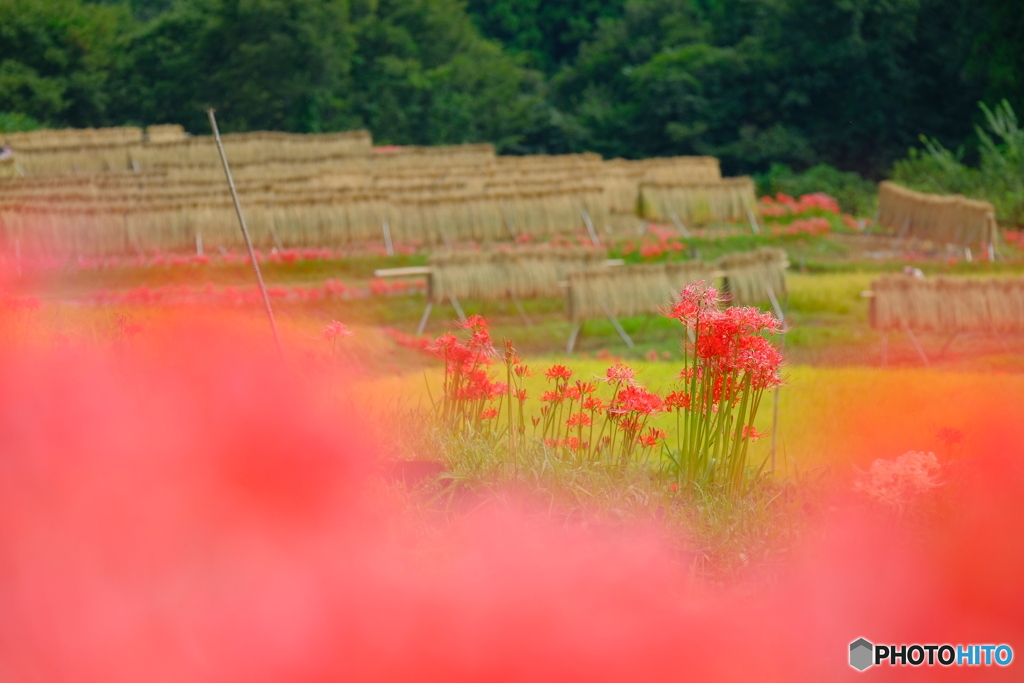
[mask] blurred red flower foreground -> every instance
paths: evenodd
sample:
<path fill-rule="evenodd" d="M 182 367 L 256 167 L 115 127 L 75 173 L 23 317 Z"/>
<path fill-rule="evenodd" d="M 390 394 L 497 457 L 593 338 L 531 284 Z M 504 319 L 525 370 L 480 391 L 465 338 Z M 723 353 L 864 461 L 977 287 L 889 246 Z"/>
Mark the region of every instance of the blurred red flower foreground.
<path fill-rule="evenodd" d="M 247 352 L 244 342 L 186 331 L 162 344 L 117 353 L 88 348 L 0 354 L 0 680 L 13 682 L 270 681 L 836 681 L 860 675 L 847 665 L 848 643 L 862 636 L 876 643 L 1008 643 L 1020 649 L 1024 632 L 1024 592 L 1018 575 L 1024 564 L 1024 481 L 1019 426 L 990 424 L 989 460 L 974 463 L 955 514 L 939 515 L 915 544 L 898 543 L 891 530 L 853 512 L 834 515 L 817 541 L 788 567 L 780 584 L 755 592 L 688 585 L 684 566 L 660 547 L 651 529 L 585 531 L 540 526 L 523 514 L 484 507 L 465 514 L 450 535 L 423 539 L 378 479 L 365 416 L 328 414 L 307 385 L 276 370 L 276 359 Z M 875 667 L 867 674 L 879 680 L 1015 677 L 1016 661 L 1008 668 Z"/>

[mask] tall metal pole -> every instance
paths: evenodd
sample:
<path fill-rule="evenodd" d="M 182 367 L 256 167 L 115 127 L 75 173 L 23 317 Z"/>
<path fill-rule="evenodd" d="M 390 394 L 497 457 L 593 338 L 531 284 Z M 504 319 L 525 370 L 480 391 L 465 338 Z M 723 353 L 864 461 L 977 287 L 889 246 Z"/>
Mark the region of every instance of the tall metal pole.
<path fill-rule="evenodd" d="M 262 297 L 278 350 L 283 358 L 284 352 L 267 292 L 263 280 L 237 194 L 215 118 L 215 110 L 211 108 L 207 110 L 208 115 L 230 190 L 247 249 Z"/>

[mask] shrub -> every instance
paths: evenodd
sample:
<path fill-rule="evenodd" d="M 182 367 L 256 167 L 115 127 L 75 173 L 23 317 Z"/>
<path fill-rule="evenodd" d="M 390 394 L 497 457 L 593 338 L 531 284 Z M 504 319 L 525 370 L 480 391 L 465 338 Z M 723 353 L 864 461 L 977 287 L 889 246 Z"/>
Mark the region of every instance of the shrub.
<path fill-rule="evenodd" d="M 944 194 L 959 194 L 991 202 L 995 206 L 997 218 L 1000 222 L 1024 224 L 1024 133 L 1010 104 L 1005 100 L 992 110 L 980 103 L 985 116 L 987 130 L 976 126 L 976 132 L 980 141 L 980 162 L 978 168 L 972 168 L 962 163 L 963 149 L 953 153 L 935 140 L 921 136 L 924 150 L 910 149 L 907 159 L 896 162 L 892 176 L 896 182 L 915 190 Z"/>
<path fill-rule="evenodd" d="M 792 196 L 820 193 L 825 193 L 837 200 L 842 211 L 857 216 L 868 216 L 874 213 L 877 202 L 877 185 L 854 172 L 844 172 L 826 164 L 820 164 L 798 174 L 785 164 L 772 164 L 768 172 L 755 177 L 760 195 L 776 195 L 780 193 Z"/>
<path fill-rule="evenodd" d="M 5 133 L 25 132 L 37 130 L 41 127 L 40 123 L 31 117 L 23 114 L 11 112 L 6 112 L 0 111 L 0 134 Z"/>

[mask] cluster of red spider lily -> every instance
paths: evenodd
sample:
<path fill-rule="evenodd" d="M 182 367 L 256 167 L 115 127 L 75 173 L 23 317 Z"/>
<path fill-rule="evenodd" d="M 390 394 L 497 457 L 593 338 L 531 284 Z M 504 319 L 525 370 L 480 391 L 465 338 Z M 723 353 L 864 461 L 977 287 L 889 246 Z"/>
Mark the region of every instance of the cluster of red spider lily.
<path fill-rule="evenodd" d="M 81 256 L 72 259 L 50 256 L 25 256 L 18 258 L 12 254 L 0 255 L 0 260 L 17 261 L 24 271 L 47 271 L 67 269 L 87 270 L 136 268 L 247 264 L 250 260 L 247 253 L 229 250 L 210 254 L 189 254 L 155 253 L 151 255 L 126 256 L 88 257 Z M 349 253 L 324 247 L 320 248 L 300 248 L 274 249 L 265 253 L 257 249 L 255 252 L 257 263 L 294 264 L 301 261 L 332 261 L 347 258 Z M 422 245 L 418 242 L 405 244 L 393 244 L 395 254 L 416 254 Z M 374 246 L 367 251 L 385 251 Z"/>
<path fill-rule="evenodd" d="M 471 315 L 462 326 L 470 335 L 467 341 L 447 332 L 429 344 L 405 334 L 398 342 L 428 351 L 446 362 L 441 416 L 446 426 L 505 431 L 512 459 L 528 434 L 568 460 L 613 465 L 647 462 L 654 450 L 663 446 L 677 482 L 715 483 L 737 491 L 748 477 L 747 448 L 750 441 L 762 437 L 752 426 L 764 391 L 780 385 L 781 354 L 768 338 L 781 330 L 779 320 L 752 307 L 719 307 L 723 300 L 715 289 L 700 283 L 685 288 L 668 315 L 686 326 L 693 341 L 683 343 L 684 367 L 678 376 L 679 388 L 663 397 L 637 384 L 634 371 L 621 362 L 610 366 L 603 377 L 574 379 L 575 371 L 556 363 L 543 372 L 549 387 L 539 396 L 540 410 L 526 408 L 529 397 L 523 381 L 534 374 L 520 359 L 511 342 L 505 341 L 503 355 L 493 347 L 485 318 Z M 670 412 L 676 417 L 675 449 L 668 446 L 665 431 L 650 424 L 653 417 Z M 489 370 L 499 357 L 504 361 L 506 378 L 499 382 Z"/>
<path fill-rule="evenodd" d="M 781 385 L 780 370 L 783 356 L 765 335 L 771 336 L 781 331 L 781 322 L 771 315 L 749 307 L 720 308 L 722 300 L 717 290 L 702 282 L 685 287 L 669 315 L 683 324 L 692 335 L 693 343 L 683 345 L 684 368 L 678 377 L 683 389 L 669 396 L 676 418 L 676 445 L 668 451 L 679 482 L 690 481 L 717 483 L 735 491 L 743 485 L 747 471 L 747 448 L 749 441 L 760 437 L 752 426 L 764 391 Z"/>
<path fill-rule="evenodd" d="M 493 364 L 496 356 L 490 337 L 486 320 L 479 315 L 471 315 L 461 326 L 471 334 L 467 341 L 462 341 L 450 333 L 441 334 L 427 349 L 445 362 L 445 373 L 441 411 L 441 418 L 446 425 L 469 425 L 478 429 L 482 422 L 497 417 L 498 409 L 490 406 L 492 401 L 505 393 L 508 386 L 494 380 L 487 368 Z"/>
<path fill-rule="evenodd" d="M 832 224 L 828 219 L 821 217 L 813 217 L 804 219 L 797 219 L 787 224 L 769 223 L 767 227 L 768 231 L 772 236 L 817 235 L 821 235 L 829 233 L 832 228 Z"/>
<path fill-rule="evenodd" d="M 98 290 L 81 299 L 82 303 L 106 306 L 142 306 L 199 304 L 206 305 L 234 305 L 257 304 L 262 300 L 257 286 L 216 288 L 211 283 L 201 287 L 183 285 L 152 288 L 145 286 L 123 291 Z M 354 287 L 332 278 L 318 285 L 308 286 L 272 286 L 267 289 L 268 295 L 274 300 L 297 303 L 322 301 L 329 299 L 360 299 L 376 296 L 402 295 L 423 290 L 426 283 L 416 281 L 375 279 L 371 281 L 368 287 Z"/>
<path fill-rule="evenodd" d="M 643 238 L 626 240 L 622 242 L 618 251 L 623 257 L 636 253 L 645 261 L 651 261 L 664 260 L 663 257 L 669 258 L 674 254 L 679 254 L 688 248 L 676 229 L 671 229 L 665 226 L 649 223 Z"/>
<path fill-rule="evenodd" d="M 650 419 L 665 410 L 665 400 L 636 383 L 634 370 L 621 363 L 609 367 L 604 377 L 587 382 L 578 379 L 570 384 L 573 372 L 558 364 L 544 372 L 548 382 L 554 382 L 554 389 L 545 391 L 541 398 L 541 416 L 537 421 L 542 427 L 542 436 L 547 446 L 561 449 L 568 456 L 585 461 L 603 460 L 612 464 L 625 464 L 643 455 L 645 461 L 653 448 L 660 446 L 665 436 L 665 431 L 648 426 Z M 598 395 L 598 387 L 602 382 L 609 387 L 612 396 L 607 401 Z"/>
<path fill-rule="evenodd" d="M 798 199 L 779 192 L 774 198 L 766 196 L 759 199 L 759 212 L 764 216 L 778 217 L 792 215 L 797 215 L 817 210 L 840 215 L 840 209 L 837 201 L 833 197 L 821 192 L 802 195 Z"/>
<path fill-rule="evenodd" d="M 572 380 L 574 372 L 563 365 L 553 365 L 543 373 L 552 387 L 540 396 L 539 415 L 527 410 L 528 392 L 522 383 L 534 373 L 521 360 L 510 342 L 505 342 L 503 355 L 495 349 L 489 334 L 487 321 L 480 316 L 470 316 L 462 326 L 470 335 L 465 341 L 448 332 L 425 346 L 412 338 L 399 339 L 416 348 L 422 348 L 445 361 L 445 374 L 440 412 L 445 426 L 504 431 L 509 440 L 511 457 L 526 437 L 528 423 L 532 425 L 531 437 L 560 454 L 577 462 L 602 460 L 613 463 L 626 463 L 641 451 L 659 446 L 665 436 L 663 431 L 646 427 L 651 417 L 664 411 L 664 400 L 636 384 L 633 370 L 620 363 L 609 368 L 605 377 L 594 381 Z M 500 358 L 506 367 L 506 382 L 499 381 L 488 369 Z M 603 382 L 611 388 L 610 399 L 598 396 L 598 386 Z"/>

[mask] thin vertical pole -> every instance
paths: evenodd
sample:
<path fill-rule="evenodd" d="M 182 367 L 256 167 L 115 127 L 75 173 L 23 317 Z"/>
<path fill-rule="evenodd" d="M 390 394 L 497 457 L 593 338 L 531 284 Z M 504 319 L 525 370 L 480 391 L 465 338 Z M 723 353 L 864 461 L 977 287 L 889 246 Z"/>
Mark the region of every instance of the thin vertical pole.
<path fill-rule="evenodd" d="M 582 321 L 577 321 L 574 325 L 571 331 L 570 336 L 568 340 L 567 347 L 567 353 L 572 353 L 580 331 L 582 326 Z"/>
<path fill-rule="evenodd" d="M 284 352 L 266 289 L 262 277 L 251 240 L 239 201 L 236 190 L 222 143 L 213 108 L 207 110 L 208 115 L 228 183 L 247 249 L 273 333 L 278 350 L 283 358 Z"/>
<path fill-rule="evenodd" d="M 753 234 L 758 235 L 760 234 L 760 229 L 758 225 L 757 220 L 754 213 L 752 209 L 748 209 L 747 212 Z"/>
<path fill-rule="evenodd" d="M 513 241 L 518 241 L 518 236 L 514 227 L 508 215 L 506 210 L 503 214 L 505 224 L 508 231 Z"/>
<path fill-rule="evenodd" d="M 433 305 L 432 301 L 428 300 L 427 304 L 420 321 L 416 333 L 418 337 L 423 334 L 426 325 L 432 309 Z"/>
<path fill-rule="evenodd" d="M 925 366 L 930 366 L 930 362 L 916 336 L 908 324 L 904 321 L 903 328 L 922 360 Z"/>
<path fill-rule="evenodd" d="M 688 230 L 675 212 L 670 212 L 670 217 L 680 233 L 684 238 L 690 238 L 691 236 Z"/>
<path fill-rule="evenodd" d="M 461 322 L 466 323 L 466 318 L 465 314 L 458 301 L 452 294 L 449 294 L 448 297 L 459 318 Z"/>
<path fill-rule="evenodd" d="M 615 316 L 610 311 L 602 302 L 601 308 L 615 329 L 626 344 L 629 349 L 634 348 L 634 343 Z"/>
<path fill-rule="evenodd" d="M 527 327 L 532 327 L 532 323 L 521 303 L 512 291 L 508 289 L 508 293 L 517 310 Z"/>
<path fill-rule="evenodd" d="M 776 454 L 780 397 L 780 387 L 776 386 L 774 391 L 773 404 L 771 455 L 771 469 L 773 473 L 776 468 Z M 770 285 L 766 285 L 766 291 L 768 295 L 776 316 L 781 323 L 785 321 L 783 312 L 773 289 Z"/>
<path fill-rule="evenodd" d="M 594 226 L 588 213 L 585 208 L 581 208 L 581 214 L 593 244 L 597 247 L 600 243 L 600 242 L 595 230 Z"/>

